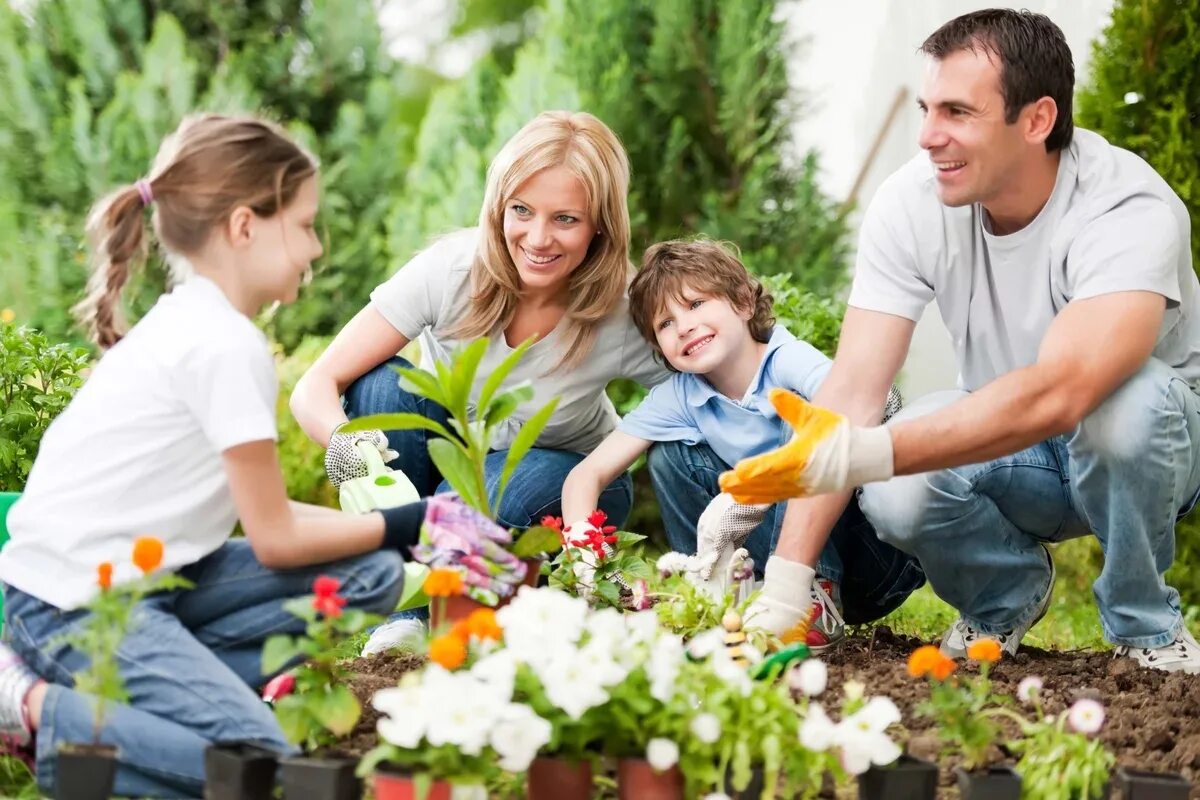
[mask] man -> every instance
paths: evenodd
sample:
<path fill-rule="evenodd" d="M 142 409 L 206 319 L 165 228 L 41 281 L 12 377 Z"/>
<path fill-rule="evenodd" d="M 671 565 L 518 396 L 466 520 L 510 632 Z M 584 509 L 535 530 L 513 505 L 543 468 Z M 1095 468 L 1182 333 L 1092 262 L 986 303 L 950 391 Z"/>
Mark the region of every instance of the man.
<path fill-rule="evenodd" d="M 954 18 L 921 45 L 928 61 L 919 99 L 923 153 L 887 179 L 873 200 L 863 223 L 854 282 L 835 363 L 813 402 L 775 403 L 798 431 L 790 445 L 744 462 L 722 477 L 722 488 L 740 502 L 764 502 L 784 496 L 809 497 L 789 505 L 793 519 L 775 553 L 797 567 L 813 564 L 823 535 L 856 486 L 863 485 L 860 505 L 883 539 L 918 557 L 935 592 L 961 613 L 942 641 L 943 652 L 959 658 L 977 637 L 996 638 L 1010 654 L 1048 608 L 1055 572 L 1046 543 L 1093 533 L 1105 551 L 1105 565 L 1094 587 L 1105 637 L 1141 666 L 1200 673 L 1200 648 L 1181 620 L 1178 595 L 1161 577 L 1174 559 L 1174 523 L 1197 500 L 1200 474 L 1200 327 L 1186 207 L 1142 159 L 1072 125 L 1073 64 L 1062 31 L 1043 15 L 1009 10 L 986 10 Z M 887 390 L 907 354 L 915 322 L 934 299 L 952 336 L 960 370 L 960 390 L 922 398 L 882 427 L 875 424 Z M 797 588 L 768 578 L 751 622 L 782 631 L 800 616 Z"/>

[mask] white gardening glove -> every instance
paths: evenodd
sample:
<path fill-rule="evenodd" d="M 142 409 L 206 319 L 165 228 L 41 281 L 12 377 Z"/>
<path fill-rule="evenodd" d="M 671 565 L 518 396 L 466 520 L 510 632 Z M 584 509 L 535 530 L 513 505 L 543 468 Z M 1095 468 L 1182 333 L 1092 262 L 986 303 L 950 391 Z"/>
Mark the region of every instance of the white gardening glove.
<path fill-rule="evenodd" d="M 598 534 L 602 537 L 615 531 L 613 526 L 598 526 L 589 519 L 582 519 L 563 528 L 564 548 L 571 548 L 576 557 L 573 569 L 578 580 L 588 586 L 593 585 L 595 569 L 600 561 L 592 546 L 584 544 L 592 534 Z M 601 540 L 599 544 L 606 560 L 615 552 L 609 543 Z M 612 572 L 611 580 L 626 589 L 630 589 L 620 572 Z M 603 521 L 602 513 L 599 518 Z"/>
<path fill-rule="evenodd" d="M 720 475 L 720 487 L 742 503 L 774 503 L 785 499 L 841 491 L 872 482 L 890 479 L 894 474 L 893 451 L 890 431 L 884 425 L 866 428 L 853 426 L 841 414 L 809 404 L 797 395 L 776 387 L 770 391 L 770 399 L 779 414 L 795 431 L 788 443 L 770 452 L 740 461 L 734 468 Z"/>
<path fill-rule="evenodd" d="M 728 579 L 728 570 L 735 551 L 743 545 L 751 533 L 762 523 L 770 504 L 739 504 L 728 493 L 721 493 L 710 502 L 698 521 L 697 534 L 696 573 L 701 581 L 720 581 L 720 593 L 724 592 Z"/>
<path fill-rule="evenodd" d="M 815 576 L 815 570 L 805 564 L 775 556 L 768 558 L 764 573 L 764 584 L 758 596 L 747 610 L 745 617 L 745 628 L 759 628 L 777 636 L 784 634 L 811 614 L 811 589 Z"/>
<path fill-rule="evenodd" d="M 386 436 L 382 430 L 375 429 L 357 432 L 345 433 L 334 430 L 325 453 L 324 464 L 329 481 L 336 487 L 349 480 L 366 476 L 369 471 L 366 463 L 357 449 L 357 444 L 365 441 L 371 443 L 377 447 L 385 464 L 399 456 L 396 451 L 389 449 Z"/>

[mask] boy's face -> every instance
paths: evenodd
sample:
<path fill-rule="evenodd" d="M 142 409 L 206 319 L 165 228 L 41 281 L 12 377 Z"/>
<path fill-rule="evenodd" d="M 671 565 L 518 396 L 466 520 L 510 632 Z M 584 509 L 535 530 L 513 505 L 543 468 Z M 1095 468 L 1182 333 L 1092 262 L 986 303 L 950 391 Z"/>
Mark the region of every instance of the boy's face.
<path fill-rule="evenodd" d="M 665 358 L 677 371 L 704 375 L 723 368 L 732 359 L 739 357 L 753 341 L 748 324 L 751 312 L 738 310 L 728 299 L 696 291 L 684 285 L 680 298 L 670 297 L 654 319 L 656 340 Z"/>

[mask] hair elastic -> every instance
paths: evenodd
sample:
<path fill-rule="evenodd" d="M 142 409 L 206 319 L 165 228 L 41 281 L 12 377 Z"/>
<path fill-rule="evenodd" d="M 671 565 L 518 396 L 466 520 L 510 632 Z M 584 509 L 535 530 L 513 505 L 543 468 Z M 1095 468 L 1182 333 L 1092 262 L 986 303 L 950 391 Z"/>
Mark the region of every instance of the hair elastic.
<path fill-rule="evenodd" d="M 134 184 L 137 190 L 143 206 L 148 208 L 154 201 L 154 199 L 149 180 L 145 179 L 140 179 Z"/>

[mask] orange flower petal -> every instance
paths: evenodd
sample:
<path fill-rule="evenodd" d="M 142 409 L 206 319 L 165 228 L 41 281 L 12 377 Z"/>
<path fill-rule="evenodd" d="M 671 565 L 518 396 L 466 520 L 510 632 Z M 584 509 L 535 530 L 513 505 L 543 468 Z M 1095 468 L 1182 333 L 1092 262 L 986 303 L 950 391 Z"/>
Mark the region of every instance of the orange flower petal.
<path fill-rule="evenodd" d="M 423 589 L 429 597 L 447 597 L 459 595 L 463 590 L 463 582 L 460 573 L 454 569 L 439 568 L 431 570 L 423 584 Z"/>
<path fill-rule="evenodd" d="M 993 663 L 997 661 L 1001 658 L 1003 652 L 1000 644 L 997 640 L 988 638 L 989 639 L 981 639 L 973 643 L 968 647 L 967 654 L 969 659 L 982 662 Z"/>
<path fill-rule="evenodd" d="M 907 667 L 909 675 L 915 678 L 923 677 L 931 673 L 934 667 L 945 658 L 936 646 L 927 645 L 919 648 L 910 655 Z"/>
<path fill-rule="evenodd" d="M 105 562 L 98 565 L 97 571 L 98 573 L 98 584 L 102 590 L 107 590 L 111 588 L 113 568 L 112 562 Z"/>
<path fill-rule="evenodd" d="M 163 542 L 158 538 L 150 536 L 143 536 L 134 540 L 132 561 L 144 574 L 148 574 L 161 564 L 164 550 Z"/>
<path fill-rule="evenodd" d="M 502 631 L 496 620 L 494 609 L 484 608 L 473 611 L 466 620 L 469 634 L 480 640 L 493 640 L 498 641 L 502 636 Z"/>
<path fill-rule="evenodd" d="M 933 666 L 931 673 L 934 678 L 940 681 L 946 680 L 957 668 L 957 663 L 952 659 L 944 656 L 943 659 Z"/>
<path fill-rule="evenodd" d="M 449 670 L 455 669 L 463 664 L 466 658 L 467 650 L 465 643 L 455 635 L 447 635 L 436 638 L 430 642 L 428 655 L 431 660 Z"/>

